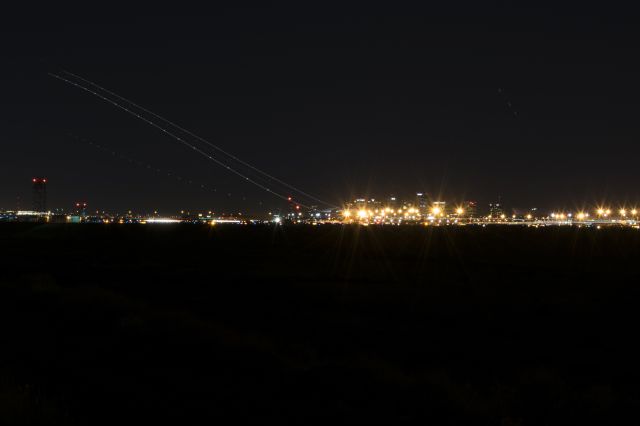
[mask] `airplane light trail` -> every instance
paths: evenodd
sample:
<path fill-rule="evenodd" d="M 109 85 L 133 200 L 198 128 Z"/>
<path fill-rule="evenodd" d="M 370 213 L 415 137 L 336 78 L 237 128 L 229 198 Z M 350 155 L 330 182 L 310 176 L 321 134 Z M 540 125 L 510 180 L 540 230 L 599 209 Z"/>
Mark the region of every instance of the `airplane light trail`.
<path fill-rule="evenodd" d="M 240 177 L 258 187 L 286 201 L 291 201 L 289 197 L 274 191 L 240 172 L 210 155 L 196 146 L 186 141 L 179 136 L 171 132 L 165 128 L 130 109 L 84 86 L 53 73 L 47 73 L 52 77 L 85 91 L 105 101 L 154 127 L 188 147 Z M 303 207 L 307 208 L 309 207 L 296 201 L 296 203 Z"/>
<path fill-rule="evenodd" d="M 202 142 L 241 164 L 270 179 L 310 199 L 333 208 L 339 208 L 337 206 L 318 198 L 288 183 L 283 181 L 268 173 L 246 162 L 215 144 L 165 118 L 142 106 L 101 86 L 94 82 L 71 72 L 65 70 L 61 70 L 63 73 L 73 77 L 133 106 L 181 131 Z"/>

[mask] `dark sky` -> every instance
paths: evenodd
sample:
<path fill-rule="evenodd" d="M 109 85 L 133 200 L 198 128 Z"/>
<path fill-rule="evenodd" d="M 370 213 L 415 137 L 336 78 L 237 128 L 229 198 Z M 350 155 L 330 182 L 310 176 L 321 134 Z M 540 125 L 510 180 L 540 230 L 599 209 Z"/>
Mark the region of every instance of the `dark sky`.
<path fill-rule="evenodd" d="M 24 208 L 31 205 L 30 178 L 37 175 L 49 177 L 49 207 L 68 207 L 76 200 L 86 200 L 94 208 L 175 211 L 183 208 L 251 211 L 275 209 L 287 204 L 251 185 L 146 124 L 92 96 L 46 75 L 65 69 L 92 80 L 180 124 L 248 162 L 308 192 L 336 203 L 355 196 L 408 195 L 422 190 L 451 200 L 472 198 L 486 204 L 499 196 L 513 207 L 575 207 L 595 202 L 633 203 L 639 198 L 637 169 L 640 135 L 639 11 L 600 3 L 593 7 L 584 2 L 546 7 L 538 3 L 457 1 L 408 6 L 393 2 L 329 6 L 322 2 L 299 2 L 298 6 L 234 6 L 229 2 L 211 2 L 209 7 L 135 8 L 104 10 L 59 8 L 4 11 L 0 34 L 2 40 L 0 166 L 0 208 L 15 208 L 18 196 Z M 84 138 L 116 152 L 117 156 L 75 138 Z M 153 167 L 126 162 L 122 155 Z"/>

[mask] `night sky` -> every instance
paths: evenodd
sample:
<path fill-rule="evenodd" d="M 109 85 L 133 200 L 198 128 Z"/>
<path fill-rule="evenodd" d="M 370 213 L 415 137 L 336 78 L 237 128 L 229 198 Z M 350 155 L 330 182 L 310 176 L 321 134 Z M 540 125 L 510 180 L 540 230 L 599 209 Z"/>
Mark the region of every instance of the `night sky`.
<path fill-rule="evenodd" d="M 430 2 L 410 7 L 393 2 L 330 6 L 322 2 L 301 2 L 296 6 L 242 6 L 213 2 L 206 9 L 189 7 L 93 10 L 60 7 L 5 11 L 0 31 L 3 49 L 0 107 L 0 208 L 30 207 L 32 176 L 49 177 L 49 207 L 69 208 L 75 200 L 86 200 L 93 209 L 177 212 L 181 209 L 258 212 L 283 207 L 286 203 L 257 188 L 144 123 L 94 97 L 48 76 L 48 72 L 72 71 L 153 110 L 267 172 L 336 205 L 355 196 L 407 196 L 421 190 L 449 200 L 474 199 L 486 204 L 500 197 L 509 207 L 571 208 L 607 201 L 614 204 L 639 202 L 637 161 L 640 150 L 640 69 L 638 11 L 599 3 L 599 8 L 576 2 L 569 6 L 515 6 L 508 2 Z"/>

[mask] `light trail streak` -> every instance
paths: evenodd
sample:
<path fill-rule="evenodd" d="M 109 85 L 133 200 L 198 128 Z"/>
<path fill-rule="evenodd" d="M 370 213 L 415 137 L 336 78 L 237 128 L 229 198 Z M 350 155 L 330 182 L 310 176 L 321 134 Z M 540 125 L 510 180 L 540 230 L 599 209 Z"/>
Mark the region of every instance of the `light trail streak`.
<path fill-rule="evenodd" d="M 310 199 L 333 208 L 338 208 L 338 207 L 301 190 L 298 188 L 281 180 L 246 162 L 209 141 L 169 120 L 140 105 L 105 88 L 90 80 L 84 78 L 78 75 L 62 69 L 62 72 L 96 88 L 125 102 L 168 124 L 181 131 L 204 143 L 239 163 L 264 176 L 271 180 L 276 182 Z"/>
<path fill-rule="evenodd" d="M 170 178 L 172 178 L 177 182 L 194 186 L 201 189 L 218 194 L 223 194 L 225 191 L 220 191 L 208 184 L 202 183 L 190 178 L 184 177 L 174 172 L 159 168 L 151 164 L 137 160 L 128 156 L 122 154 L 100 144 L 79 136 L 69 133 L 68 135 L 77 141 L 94 147 L 105 153 L 110 154 L 112 156 L 138 166 L 145 170 L 149 170 L 159 175 L 165 175 Z M 241 201 L 246 201 L 246 197 L 241 194 Z M 226 197 L 232 197 L 232 193 L 226 192 Z M 260 206 L 264 205 L 261 200 L 256 203 Z"/>
<path fill-rule="evenodd" d="M 162 218 L 149 218 L 144 220 L 147 223 L 155 224 L 153 223 L 162 224 L 168 224 L 181 223 L 182 221 L 178 219 Z"/>
<path fill-rule="evenodd" d="M 53 73 L 47 73 L 52 77 L 85 91 L 105 101 L 154 127 L 188 147 L 231 172 L 242 178 L 246 181 L 286 201 L 290 201 L 289 197 L 274 191 L 258 182 L 245 175 L 210 155 L 196 146 L 184 140 L 184 139 L 161 126 L 126 107 L 84 86 Z M 308 208 L 310 207 L 300 203 L 296 203 L 303 207 Z"/>

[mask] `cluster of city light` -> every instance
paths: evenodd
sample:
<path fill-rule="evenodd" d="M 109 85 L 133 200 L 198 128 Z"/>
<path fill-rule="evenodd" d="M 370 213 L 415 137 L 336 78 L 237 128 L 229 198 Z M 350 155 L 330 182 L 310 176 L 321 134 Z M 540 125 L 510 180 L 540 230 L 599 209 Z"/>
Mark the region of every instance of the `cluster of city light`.
<path fill-rule="evenodd" d="M 559 220 L 571 219 L 573 215 L 571 214 L 573 213 L 551 213 L 550 216 L 551 218 Z"/>
<path fill-rule="evenodd" d="M 629 210 L 625 208 L 621 208 L 617 211 L 618 215 L 616 216 L 610 208 L 602 207 L 597 207 L 594 212 L 597 219 L 606 219 L 615 217 L 624 219 L 630 217 L 635 219 L 638 215 L 638 210 L 635 208 Z M 549 215 L 552 219 L 561 220 L 570 220 L 574 218 L 580 221 L 590 220 L 592 216 L 587 211 L 578 211 L 575 215 L 571 213 L 557 212 L 552 213 Z"/>
<path fill-rule="evenodd" d="M 447 214 L 443 205 L 434 205 L 428 208 L 419 208 L 409 204 L 399 208 L 385 207 L 380 207 L 373 209 L 369 209 L 362 207 L 348 207 L 341 211 L 342 219 L 346 222 L 354 222 L 366 224 L 371 223 L 394 223 L 407 222 L 437 222 L 444 221 L 449 222 L 449 219 L 457 222 L 457 218 L 463 217 L 466 213 L 465 209 L 461 206 L 456 207 L 453 214 Z"/>
<path fill-rule="evenodd" d="M 625 217 L 629 216 L 636 217 L 638 216 L 638 210 L 635 208 L 628 210 L 625 208 L 620 208 L 617 213 L 618 213 L 619 217 Z M 596 215 L 599 217 L 608 217 L 612 215 L 612 210 L 608 208 L 600 207 L 596 211 Z"/>
<path fill-rule="evenodd" d="M 413 216 L 421 214 L 420 213 L 419 209 L 413 207 L 400 209 L 393 209 L 388 207 L 386 208 L 376 209 L 372 210 L 362 209 L 354 209 L 356 210 L 344 209 L 342 213 L 343 218 L 348 219 L 355 217 L 359 219 L 367 219 L 376 217 L 399 216 L 406 217 Z"/>
<path fill-rule="evenodd" d="M 478 223 L 538 222 L 536 223 L 553 222 L 562 223 L 597 222 L 628 223 L 636 226 L 638 219 L 638 209 L 622 207 L 616 210 L 603 206 L 596 207 L 591 213 L 585 210 L 580 210 L 571 212 L 563 211 L 558 211 L 543 215 L 537 215 L 533 210 L 529 213 L 517 215 L 509 215 L 499 212 L 483 216 L 474 216 L 472 211 L 470 215 L 462 206 L 457 206 L 451 209 L 445 209 L 444 203 L 438 202 L 431 205 L 418 208 L 409 204 L 399 208 L 383 207 L 369 209 L 364 206 L 347 207 L 342 212 L 342 219 L 348 223 L 398 223 L 402 222 L 415 223 L 455 224 Z"/>

